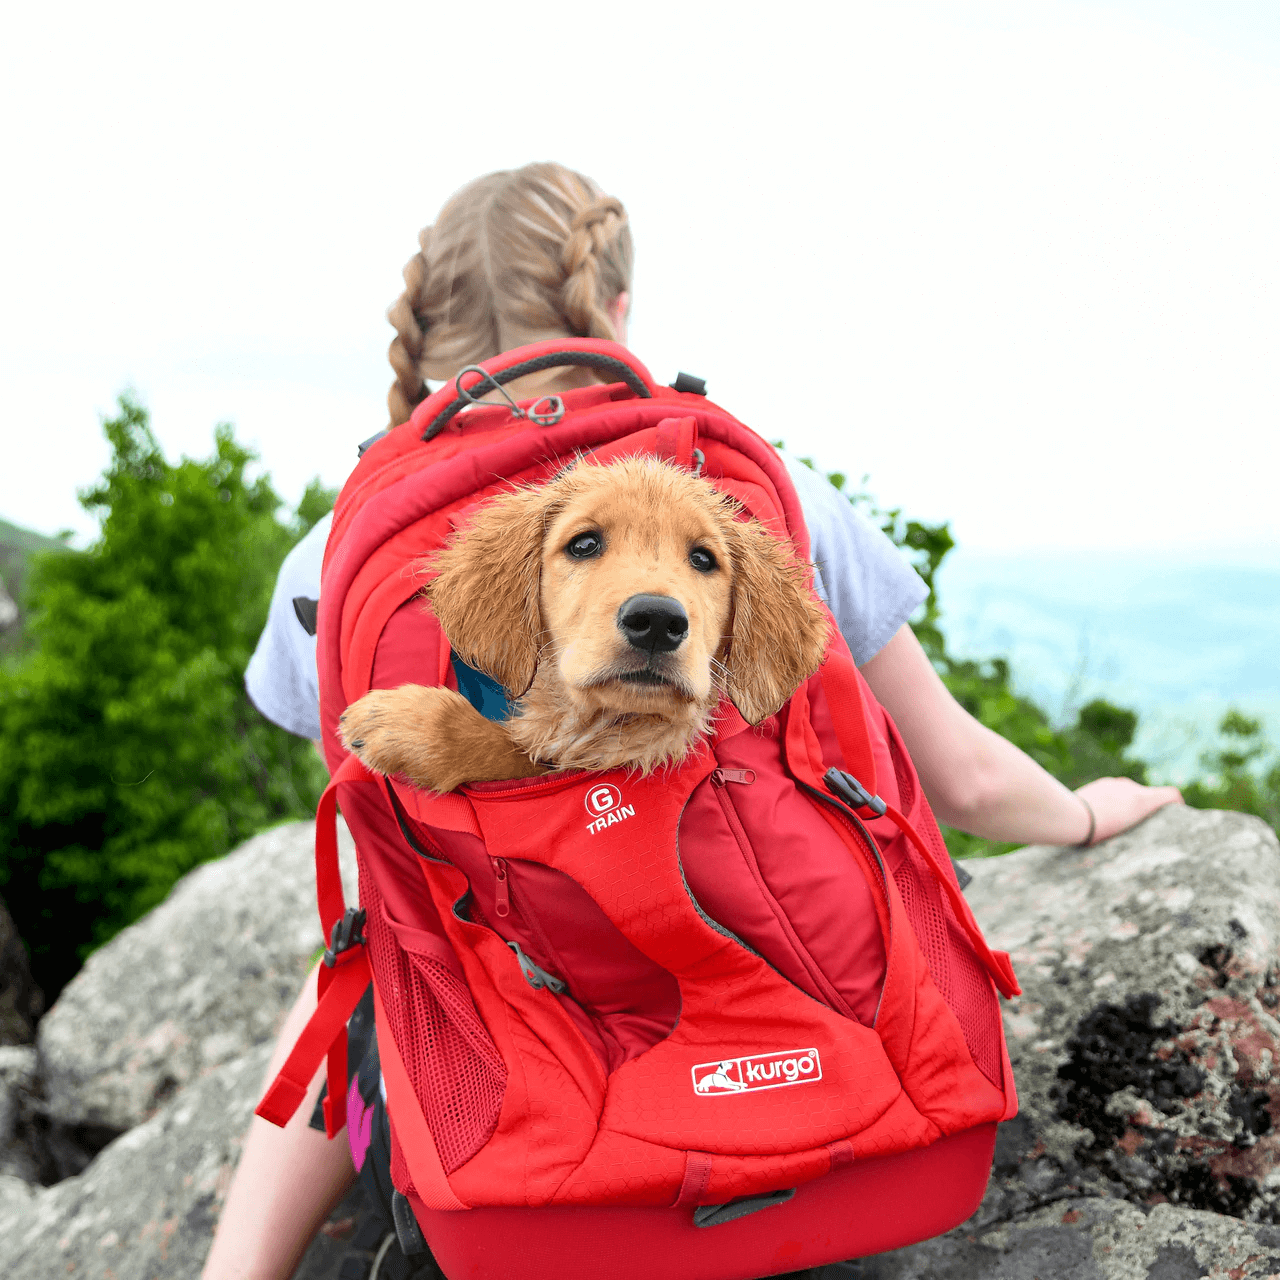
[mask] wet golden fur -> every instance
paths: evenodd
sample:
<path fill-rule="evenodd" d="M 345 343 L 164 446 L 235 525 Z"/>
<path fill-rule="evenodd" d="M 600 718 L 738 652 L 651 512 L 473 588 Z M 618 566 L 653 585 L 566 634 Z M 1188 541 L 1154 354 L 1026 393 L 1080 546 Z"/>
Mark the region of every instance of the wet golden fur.
<path fill-rule="evenodd" d="M 464 782 L 533 776 L 553 768 L 602 770 L 624 766 L 644 773 L 681 760 L 704 733 L 723 693 L 753 725 L 773 714 L 821 662 L 829 619 L 808 588 L 808 572 L 782 543 L 701 478 L 658 458 L 634 457 L 602 467 L 581 461 L 547 484 L 515 490 L 487 503 L 433 563 L 436 575 L 425 591 L 454 650 L 465 662 L 500 682 L 518 702 L 515 715 L 505 723 L 485 720 L 459 693 L 412 685 L 369 693 L 346 710 L 340 730 L 344 744 L 376 772 L 404 775 L 419 786 L 445 793 Z M 672 597 L 684 607 L 690 624 L 684 640 L 674 652 L 645 654 L 629 644 L 617 621 L 622 604 L 639 593 Z M 567 544 L 587 531 L 601 535 L 604 550 L 588 560 L 570 557 Z M 696 548 L 711 553 L 716 567 L 702 572 L 689 559 Z"/>

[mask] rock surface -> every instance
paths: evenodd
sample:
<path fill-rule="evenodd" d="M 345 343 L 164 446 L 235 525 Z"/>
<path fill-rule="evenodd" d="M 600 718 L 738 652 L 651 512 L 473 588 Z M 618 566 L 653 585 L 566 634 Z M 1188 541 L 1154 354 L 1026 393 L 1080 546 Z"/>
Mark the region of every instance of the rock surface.
<path fill-rule="evenodd" d="M 1246 815 L 1172 808 L 1157 813 L 1141 827 L 1092 850 L 1029 848 L 1008 858 L 968 864 L 975 875 L 967 895 L 993 945 L 1010 951 L 1025 994 L 1005 1004 L 1005 1022 L 1020 1099 L 1020 1115 L 1002 1131 L 993 1189 L 984 1208 L 985 1216 L 1004 1218 L 1064 1197 L 1101 1193 L 1152 1206 L 1165 1202 L 1262 1221 L 1276 1220 L 1280 1199 L 1280 1020 L 1280 848 L 1270 827 Z"/>
<path fill-rule="evenodd" d="M 1171 809 L 1093 851 L 1032 848 L 968 867 L 974 878 L 967 894 L 994 945 L 1011 950 L 1025 993 L 1004 1008 L 1023 1111 L 1001 1130 L 991 1188 L 975 1218 L 945 1237 L 863 1262 L 855 1273 L 870 1280 L 1255 1280 L 1280 1273 L 1280 1138 L 1277 1132 L 1280 981 L 1280 848 L 1268 827 L 1242 815 Z M 104 1280 L 197 1277 L 258 1091 L 272 1033 L 317 944 L 310 885 L 309 825 L 274 831 L 184 881 L 161 909 L 99 953 L 92 981 L 120 985 L 135 967 L 133 992 L 122 986 L 97 1014 L 92 996 L 76 993 L 80 1031 L 94 1047 L 79 1050 L 74 1088 L 98 1101 L 63 1115 L 152 1115 L 104 1150 L 84 1173 L 43 1190 L 0 1176 L 0 1273 L 18 1279 L 67 1274 Z M 216 1066 L 201 1046 L 247 1012 L 235 987 L 254 983 L 275 1011 Z M 301 1274 L 313 1280 L 336 1278 L 341 1227 L 314 1244 Z M 202 965 L 200 952 L 230 935 L 257 961 L 237 969 L 236 949 L 224 945 L 220 965 Z M 299 921 L 292 956 L 269 949 Z M 272 898 L 266 883 L 296 876 L 295 889 Z M 157 1099 L 162 1070 L 176 1080 L 174 1097 Z M 269 857 L 296 871 L 269 876 L 260 869 Z M 167 1044 L 171 1065 L 162 1066 L 152 1044 Z M 94 1051 L 101 1055 L 104 1086 L 91 1071 Z M 123 1097 L 134 1109 L 108 1112 Z"/>
<path fill-rule="evenodd" d="M 0 901 L 0 1045 L 27 1045 L 33 1043 L 35 1027 L 43 1008 L 43 995 L 32 978 L 27 951 L 4 903 Z"/>
<path fill-rule="evenodd" d="M 0 1272 L 9 1280 L 41 1280 L 69 1274 L 80 1280 L 152 1280 L 159 1277 L 194 1278 L 199 1275 L 270 1054 L 270 1045 L 263 1044 L 195 1081 L 147 1121 L 107 1146 L 84 1173 L 39 1190 L 15 1178 L 0 1178 Z"/>
<path fill-rule="evenodd" d="M 1260 1280 L 1280 1274 L 1280 1227 L 1245 1223 L 1214 1213 L 1162 1204 L 1146 1213 L 1125 1201 L 1090 1198 L 1060 1202 L 984 1229 L 968 1226 L 936 1240 L 862 1261 L 859 1280 L 1198 1280 Z"/>
<path fill-rule="evenodd" d="M 1270 827 L 1245 815 L 1170 807 L 1136 829 L 1091 850 L 1030 847 L 1003 858 L 966 863 L 974 878 L 966 893 L 992 945 L 1011 951 L 1024 994 L 1004 1004 L 1006 1032 L 1019 1091 L 1020 1115 L 1001 1127 L 990 1188 L 975 1218 L 947 1236 L 863 1263 L 866 1280 L 960 1279 L 1167 1280 L 1209 1276 L 1237 1279 L 1280 1275 L 1280 1179 L 1280 1074 L 1280 1024 L 1274 1014 L 1280 1002 L 1280 848 Z"/>
<path fill-rule="evenodd" d="M 272 1040 L 322 942 L 315 903 L 313 823 L 292 823 L 265 832 L 222 859 L 190 872 L 154 911 L 94 954 L 39 1025 L 38 1044 L 48 1117 L 56 1124 L 126 1131 L 145 1121 L 172 1095 L 214 1067 L 241 1057 L 253 1046 Z M 354 847 L 343 826 L 339 828 L 344 880 L 349 901 L 355 897 Z"/>

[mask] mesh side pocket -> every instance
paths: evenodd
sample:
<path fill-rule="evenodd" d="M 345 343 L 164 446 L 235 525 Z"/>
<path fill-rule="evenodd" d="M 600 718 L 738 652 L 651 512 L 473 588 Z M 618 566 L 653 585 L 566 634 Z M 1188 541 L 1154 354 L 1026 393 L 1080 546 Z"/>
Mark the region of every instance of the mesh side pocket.
<path fill-rule="evenodd" d="M 950 990 L 945 997 L 960 1023 L 967 1045 L 980 1071 L 998 1088 L 1003 1088 L 1003 1071 L 998 1039 L 998 1032 L 1001 1016 L 992 980 L 978 959 L 973 946 L 945 895 L 940 895 L 950 946 Z"/>
<path fill-rule="evenodd" d="M 945 1000 L 951 1006 L 950 951 L 946 917 L 943 912 L 939 891 L 930 874 L 922 875 L 909 851 L 893 875 L 910 922 L 927 962 L 935 984 Z"/>
<path fill-rule="evenodd" d="M 489 1138 L 498 1122 L 508 1071 L 475 1008 L 465 984 L 425 944 L 435 939 L 391 922 L 380 900 L 372 893 L 367 928 L 369 952 L 386 1015 L 410 1081 L 434 1139 L 446 1174 L 468 1161 Z"/>
<path fill-rule="evenodd" d="M 998 1039 L 1000 1014 L 992 982 L 975 954 L 973 946 L 956 917 L 953 908 L 929 871 L 920 869 L 914 850 L 909 850 L 893 876 L 906 911 L 939 992 L 956 1017 L 973 1060 L 983 1074 L 999 1089 L 1004 1081 Z"/>

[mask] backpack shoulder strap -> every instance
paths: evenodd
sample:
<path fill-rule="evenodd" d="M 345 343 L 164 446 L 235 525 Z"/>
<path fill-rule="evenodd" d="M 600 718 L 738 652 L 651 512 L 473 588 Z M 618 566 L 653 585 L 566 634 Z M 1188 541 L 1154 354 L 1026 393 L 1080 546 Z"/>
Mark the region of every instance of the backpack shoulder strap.
<path fill-rule="evenodd" d="M 364 912 L 345 906 L 338 855 L 336 821 L 337 787 L 350 783 L 377 784 L 378 780 L 355 756 L 349 756 L 334 774 L 318 805 L 316 823 L 316 864 L 317 892 L 322 934 L 329 941 L 317 983 L 317 1007 L 255 1113 L 282 1128 L 301 1103 L 322 1059 L 328 1056 L 328 1093 L 324 1103 L 326 1134 L 331 1139 L 344 1127 L 347 1089 L 347 1022 L 372 978 L 362 931 Z"/>

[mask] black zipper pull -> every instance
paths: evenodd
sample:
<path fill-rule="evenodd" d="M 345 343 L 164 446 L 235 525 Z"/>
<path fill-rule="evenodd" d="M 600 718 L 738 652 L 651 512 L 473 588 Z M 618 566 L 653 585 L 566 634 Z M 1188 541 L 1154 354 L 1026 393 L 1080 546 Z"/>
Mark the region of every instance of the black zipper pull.
<path fill-rule="evenodd" d="M 501 919 L 510 915 L 510 900 L 509 881 L 506 860 L 502 858 L 492 858 L 496 880 L 495 897 L 495 912 Z"/>
<path fill-rule="evenodd" d="M 716 768 L 710 775 L 713 784 L 721 788 L 729 782 L 748 785 L 755 781 L 756 775 L 754 770 Z"/>

